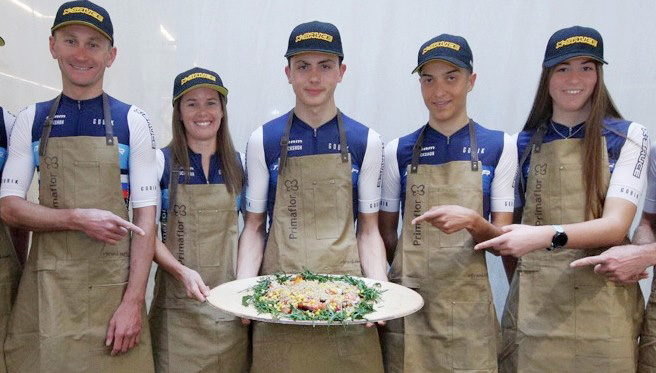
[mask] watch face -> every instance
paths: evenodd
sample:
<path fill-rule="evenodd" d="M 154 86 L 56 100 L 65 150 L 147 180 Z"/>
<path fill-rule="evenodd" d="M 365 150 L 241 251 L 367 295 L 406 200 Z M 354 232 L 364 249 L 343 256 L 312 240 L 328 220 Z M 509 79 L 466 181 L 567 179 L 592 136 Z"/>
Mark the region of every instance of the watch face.
<path fill-rule="evenodd" d="M 554 236 L 552 241 L 553 245 L 553 247 L 558 248 L 565 246 L 568 240 L 568 239 L 567 235 L 563 232 L 557 232 Z"/>

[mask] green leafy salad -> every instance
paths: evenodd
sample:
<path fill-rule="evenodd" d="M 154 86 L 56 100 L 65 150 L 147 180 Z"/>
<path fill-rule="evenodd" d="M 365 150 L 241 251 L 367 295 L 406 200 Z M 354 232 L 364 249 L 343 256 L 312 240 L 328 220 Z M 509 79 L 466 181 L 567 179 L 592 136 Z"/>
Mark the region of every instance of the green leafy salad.
<path fill-rule="evenodd" d="M 270 314 L 275 319 L 284 318 L 297 321 L 311 321 L 342 322 L 350 320 L 366 320 L 366 315 L 374 311 L 374 304 L 380 301 L 382 292 L 380 282 L 368 287 L 363 280 L 347 275 L 324 275 L 316 274 L 307 270 L 297 275 L 288 275 L 280 273 L 260 279 L 255 286 L 248 290 L 252 293 L 243 297 L 241 302 L 245 306 L 253 305 L 259 314 Z"/>

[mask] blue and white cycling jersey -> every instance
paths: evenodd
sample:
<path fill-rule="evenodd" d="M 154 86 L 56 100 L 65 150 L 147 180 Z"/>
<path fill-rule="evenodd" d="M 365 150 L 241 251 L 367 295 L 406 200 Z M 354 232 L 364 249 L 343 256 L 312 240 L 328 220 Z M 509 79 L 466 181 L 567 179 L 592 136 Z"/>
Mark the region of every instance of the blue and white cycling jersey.
<path fill-rule="evenodd" d="M 278 160 L 280 156 L 280 142 L 289 114 L 285 114 L 256 129 L 250 137 L 247 149 L 247 171 L 248 187 L 246 195 L 246 211 L 261 213 L 266 211 L 271 219 L 275 200 L 278 172 Z M 380 200 L 380 181 L 382 162 L 382 144 L 379 134 L 342 113 L 347 142 L 352 164 L 353 196 L 353 211 L 356 219 L 358 212 L 369 213 L 378 212 Z M 315 129 L 294 116 L 289 136 L 288 157 L 296 157 L 310 155 L 340 153 L 339 136 L 336 116 L 326 123 Z"/>
<path fill-rule="evenodd" d="M 0 172 L 2 172 L 7 158 L 8 152 L 8 143 L 9 139 L 15 119 L 13 115 L 6 110 L 0 107 Z"/>
<path fill-rule="evenodd" d="M 615 197 L 622 198 L 631 202 L 637 206 L 645 186 L 648 163 L 648 156 L 650 144 L 647 129 L 640 124 L 624 120 L 607 118 L 604 122 L 602 133 L 606 140 L 611 178 L 606 197 Z M 557 123 L 551 122 L 545 134 L 543 143 L 561 140 L 565 138 L 583 138 L 585 134 L 585 128 L 583 123 L 570 128 Z M 516 136 L 519 159 L 528 145 L 535 130 L 519 132 Z M 522 166 L 521 177 L 526 181 L 531 166 L 530 155 Z M 518 187 L 515 202 L 516 207 L 522 207 L 522 202 L 518 193 L 520 192 Z"/>
<path fill-rule="evenodd" d="M 202 164 L 201 155 L 193 152 L 189 148 L 188 152 L 190 164 L 188 179 L 185 180 L 185 172 L 181 169 L 178 184 L 224 184 L 220 161 L 216 154 L 211 155 L 208 176 L 206 179 Z M 162 241 L 166 241 L 166 224 L 168 219 L 169 201 L 169 191 L 172 150 L 169 146 L 157 150 L 157 172 L 161 194 L 161 206 L 160 221 L 161 225 Z M 236 197 L 235 204 L 236 208 L 241 208 L 241 194 Z M 243 165 L 241 155 L 237 153 L 236 156 Z"/>
<path fill-rule="evenodd" d="M 482 164 L 481 172 L 483 192 L 484 218 L 489 218 L 490 212 L 513 212 L 513 186 L 517 162 L 515 144 L 511 137 L 503 132 L 488 129 L 474 122 L 478 151 L 478 157 Z M 381 206 L 381 211 L 398 212 L 401 205 L 401 212 L 404 207 L 408 167 L 412 162 L 413 148 L 424 126 L 410 134 L 396 139 L 386 145 Z M 429 126 L 427 126 L 418 164 L 433 165 L 439 165 L 457 161 L 469 161 L 471 156 L 469 129 L 467 125 L 449 136 L 445 136 Z"/>
<path fill-rule="evenodd" d="M 147 116 L 142 110 L 109 97 L 109 104 L 112 118 L 114 135 L 118 140 L 118 158 L 121 174 L 121 186 L 126 204 L 130 199 L 134 208 L 156 205 L 157 199 L 157 181 L 155 171 L 155 143 L 153 131 Z M 20 112 L 16 120 L 9 150 L 9 155 L 0 193 L 0 197 L 15 195 L 24 198 L 30 185 L 34 171 L 39 165 L 38 150 L 45 120 L 55 99 L 32 105 Z M 102 104 L 102 96 L 87 100 L 75 100 L 63 95 L 52 125 L 50 138 L 80 136 L 105 136 L 104 119 Z"/>

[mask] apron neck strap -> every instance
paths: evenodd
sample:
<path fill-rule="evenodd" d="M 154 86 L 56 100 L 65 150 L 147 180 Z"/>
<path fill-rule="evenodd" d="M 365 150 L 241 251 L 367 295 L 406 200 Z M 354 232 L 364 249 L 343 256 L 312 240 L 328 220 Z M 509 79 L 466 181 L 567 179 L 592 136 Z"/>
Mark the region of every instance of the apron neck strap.
<path fill-rule="evenodd" d="M 472 121 L 470 118 L 468 125 L 468 129 L 470 140 L 470 148 L 471 154 L 470 152 L 471 170 L 474 171 L 478 171 L 478 164 L 479 160 L 478 155 L 477 138 L 475 133 L 475 129 Z"/>
<path fill-rule="evenodd" d="M 517 172 L 517 176 L 520 182 L 520 189 L 519 194 L 522 201 L 522 207 L 525 203 L 526 181 L 522 175 L 523 165 L 526 161 L 528 157 L 532 152 L 539 153 L 548 127 L 546 123 L 542 123 L 537 129 L 526 148 L 524 150 L 520 159 L 518 166 Z"/>
<path fill-rule="evenodd" d="M 45 121 L 41 136 L 39 147 L 39 156 L 45 156 L 46 152 L 47 144 L 50 134 L 53 121 L 57 111 L 62 96 L 61 92 L 56 98 L 50 109 Z"/>
<path fill-rule="evenodd" d="M 177 201 L 177 191 L 179 182 L 180 172 L 180 168 L 175 160 L 173 155 L 172 159 L 169 180 L 169 212 L 173 211 L 175 205 Z"/>
<path fill-rule="evenodd" d="M 477 140 L 474 125 L 472 120 L 470 119 L 468 123 L 468 128 L 470 140 L 470 147 L 471 151 L 470 153 L 471 171 L 478 171 L 478 153 Z M 419 159 L 425 136 L 426 131 L 429 125 L 428 124 L 423 127 L 420 133 L 418 138 L 413 147 L 412 161 L 411 166 L 411 173 L 417 173 L 419 163 Z"/>
<path fill-rule="evenodd" d="M 283 134 L 280 141 L 280 149 L 279 172 L 281 173 L 285 167 L 288 156 L 288 151 L 289 135 L 290 133 L 294 115 L 293 109 L 289 114 L 287 120 Z M 337 107 L 337 123 L 340 141 L 340 150 L 342 163 L 345 163 L 349 161 L 348 148 L 343 121 L 343 117 L 341 112 Z"/>
<path fill-rule="evenodd" d="M 50 136 L 53 121 L 59 106 L 61 100 L 62 94 L 60 93 L 55 100 L 51 107 L 48 115 L 46 118 L 41 136 L 39 148 L 39 156 L 45 156 L 47 147 L 48 140 Z M 102 101 L 103 109 L 106 144 L 111 147 L 114 143 L 113 134 L 113 128 L 111 116 L 111 111 L 109 105 L 108 95 L 104 92 L 102 94 Z"/>
<path fill-rule="evenodd" d="M 106 145 L 111 146 L 114 144 L 113 127 L 110 108 L 109 103 L 108 95 L 103 91 L 102 98 L 103 109 L 105 129 Z"/>

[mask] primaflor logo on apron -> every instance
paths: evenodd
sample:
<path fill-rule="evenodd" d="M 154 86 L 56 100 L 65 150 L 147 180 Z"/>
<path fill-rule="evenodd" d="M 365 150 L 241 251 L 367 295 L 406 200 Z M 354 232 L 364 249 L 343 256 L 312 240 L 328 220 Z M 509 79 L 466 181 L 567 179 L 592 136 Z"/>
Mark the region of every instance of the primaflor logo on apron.
<path fill-rule="evenodd" d="M 500 370 L 504 372 L 571 372 L 575 373 L 594 372 L 636 372 L 637 339 L 643 310 L 643 300 L 637 284 L 622 286 L 594 273 L 593 268 L 572 269 L 568 266 L 573 260 L 602 252 L 607 248 L 584 250 L 562 248 L 551 251 L 537 250 L 520 258 L 511 285 L 502 320 L 503 344 L 500 359 Z M 570 224 L 585 221 L 585 192 L 582 177 L 582 139 L 562 139 L 543 144 L 546 126 L 541 126 L 536 132 L 521 158 L 520 169 L 531 151 L 530 169 L 524 194 L 525 200 L 522 223 L 531 225 Z M 605 138 L 603 138 L 602 164 L 606 186 L 610 178 Z"/>
<path fill-rule="evenodd" d="M 393 262 L 390 276 L 391 280 L 414 289 L 423 296 L 425 304 L 421 311 L 401 319 L 390 320 L 384 330 L 383 339 L 386 373 L 439 372 L 496 372 L 497 322 L 488 277 L 484 251 L 474 251 L 475 241 L 465 229 L 452 234 L 446 234 L 427 223 L 411 224 L 413 218 L 438 205 L 456 205 L 472 209 L 483 215 L 483 200 L 482 177 L 474 126 L 471 120 L 468 125 L 471 151 L 471 161 L 456 161 L 438 165 L 419 165 L 419 158 L 426 129 L 422 130 L 413 148 L 412 164 L 408 167 L 408 171 L 402 232 Z"/>
<path fill-rule="evenodd" d="M 20 283 L 16 302 L 10 317 L 5 347 L 8 371 L 13 372 L 107 372 L 128 371 L 153 372 L 153 365 L 149 331 L 144 308 L 142 332 L 139 345 L 122 356 L 112 357 L 105 341 L 109 321 L 120 304 L 128 281 L 130 254 L 130 235 L 126 236 L 115 246 L 91 238 L 81 231 L 34 232 L 29 257 Z M 61 95 L 55 101 L 45 122 L 39 148 L 40 166 L 39 200 L 42 205 L 52 208 L 96 208 L 109 211 L 124 219 L 128 220 L 128 213 L 122 196 L 117 144 L 114 137 L 107 95 L 103 93 L 103 103 L 106 137 L 81 136 L 49 138 L 52 122 L 57 110 Z"/>
<path fill-rule="evenodd" d="M 188 298 L 183 284 L 166 271 L 158 267 L 153 305 L 149 316 L 154 349 L 154 355 L 157 372 L 191 372 L 204 371 L 233 373 L 248 372 L 248 327 L 241 324 L 238 319 L 211 306 L 207 303 Z M 225 184 L 179 184 L 180 172 L 173 161 L 169 190 L 171 194 L 168 217 L 166 246 L 180 263 L 198 272 L 206 285 L 211 288 L 235 279 L 237 251 L 238 221 L 238 211 L 235 204 L 235 195 L 229 193 Z"/>
<path fill-rule="evenodd" d="M 306 269 L 321 273 L 361 275 L 359 258 L 353 220 L 351 163 L 348 151 L 342 116 L 338 109 L 337 119 L 340 141 L 340 153 L 313 155 L 287 158 L 287 147 L 293 116 L 293 110 L 289 115 L 281 143 L 281 153 L 273 219 L 264 254 L 262 274 L 270 274 L 280 271 L 296 274 Z M 377 330 L 360 325 L 347 327 L 338 326 L 326 327 L 293 326 L 257 322 L 253 327 L 253 364 L 251 372 L 282 373 L 309 372 L 380 373 L 383 369 Z"/>

